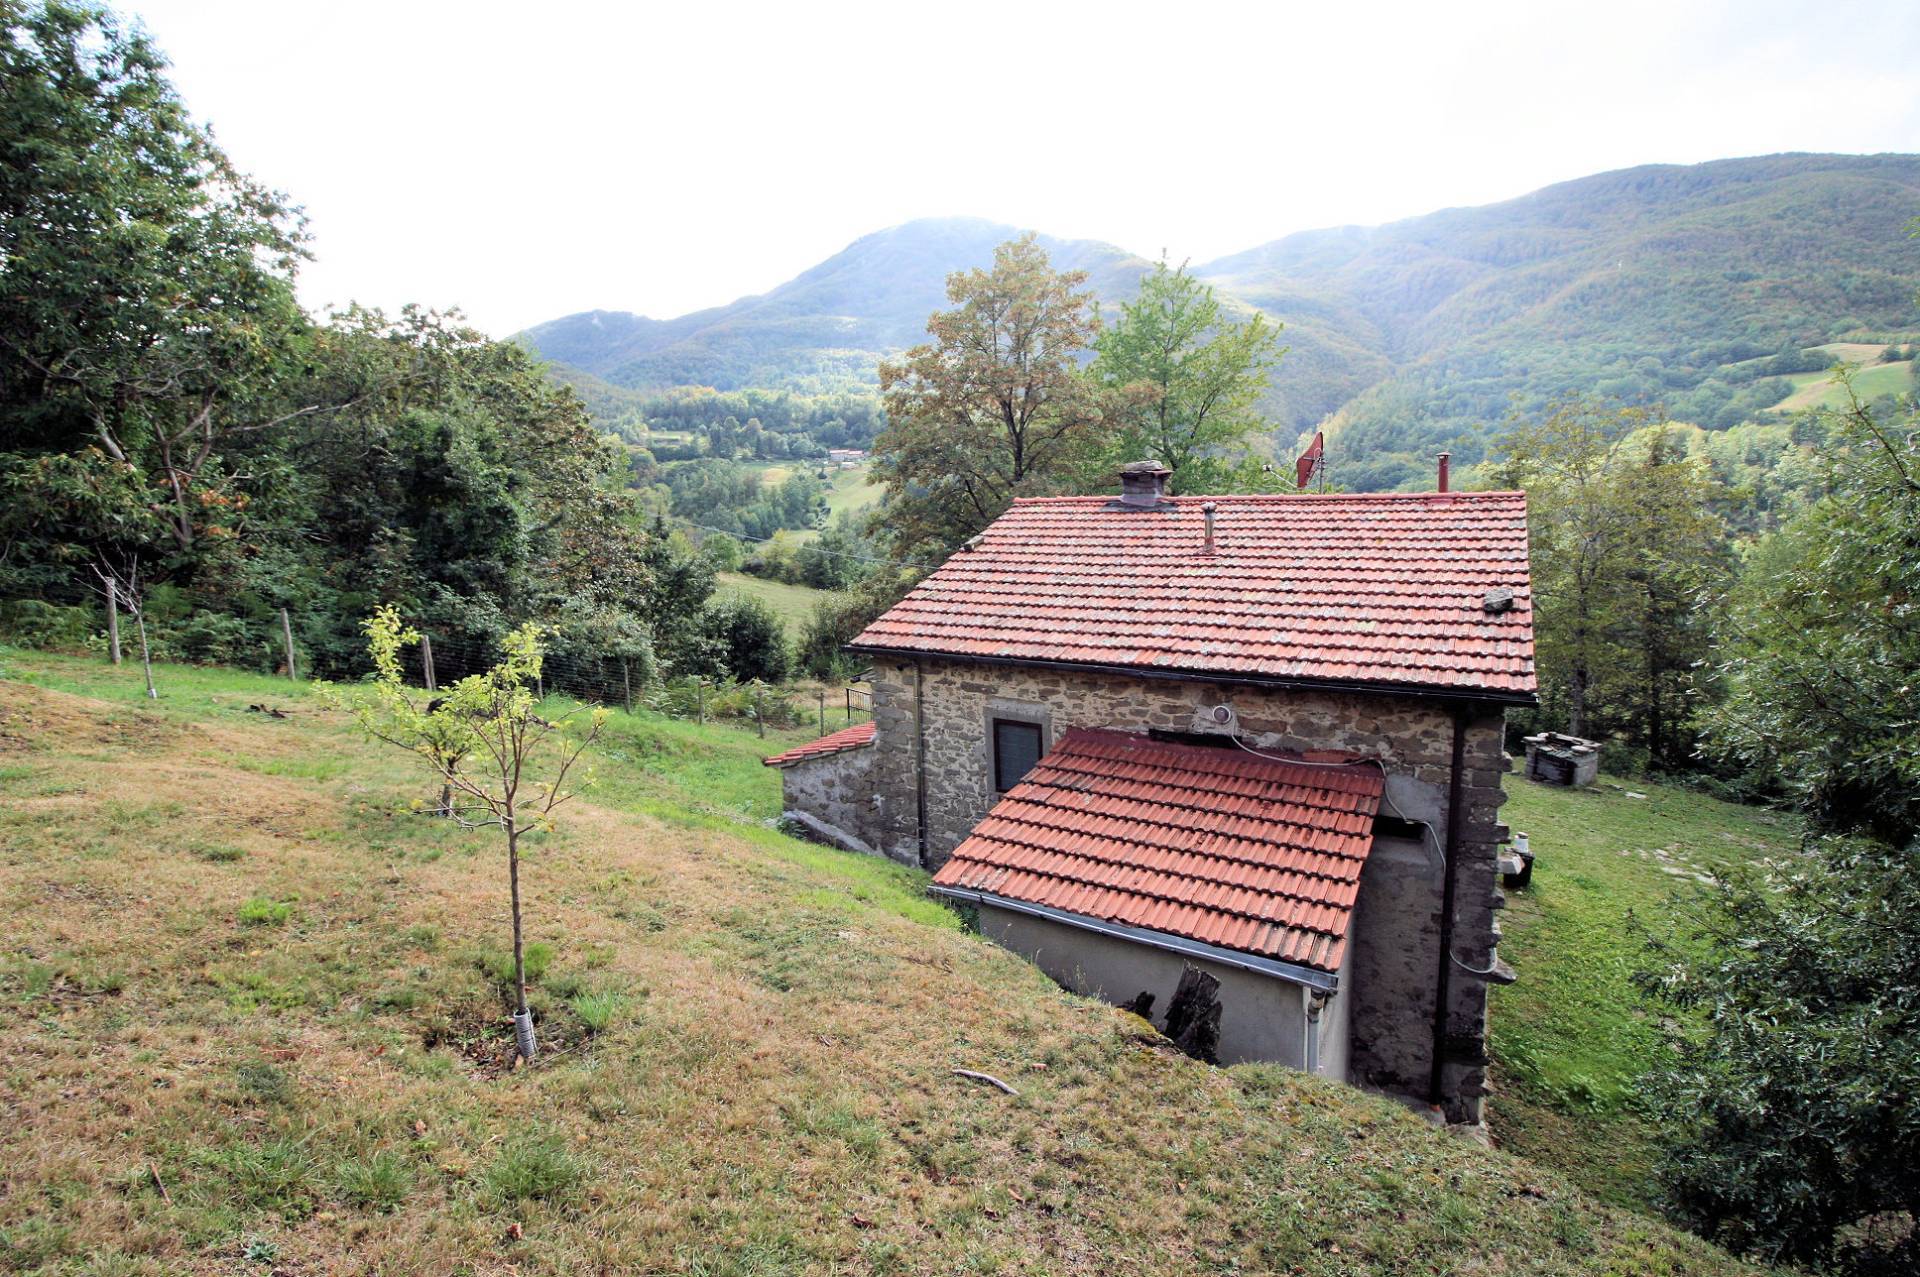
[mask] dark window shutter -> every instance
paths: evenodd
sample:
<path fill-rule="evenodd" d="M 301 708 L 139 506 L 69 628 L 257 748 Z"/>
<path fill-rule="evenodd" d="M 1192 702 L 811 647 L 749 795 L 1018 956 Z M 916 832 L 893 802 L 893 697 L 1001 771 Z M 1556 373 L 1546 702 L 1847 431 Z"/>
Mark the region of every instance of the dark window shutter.
<path fill-rule="evenodd" d="M 1038 761 L 1042 751 L 1042 731 L 1037 724 L 1005 720 L 994 720 L 994 735 L 995 784 L 997 792 L 1005 792 L 1013 788 Z"/>

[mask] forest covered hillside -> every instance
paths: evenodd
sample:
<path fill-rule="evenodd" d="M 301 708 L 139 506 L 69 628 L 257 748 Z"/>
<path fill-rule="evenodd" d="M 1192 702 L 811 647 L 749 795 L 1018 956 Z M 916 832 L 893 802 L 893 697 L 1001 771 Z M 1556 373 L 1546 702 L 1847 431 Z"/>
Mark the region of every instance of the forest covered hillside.
<path fill-rule="evenodd" d="M 1516 394 L 1533 402 L 1574 389 L 1667 408 L 1678 418 L 1721 429 L 1762 414 L 1802 387 L 1791 378 L 1826 370 L 1832 355 L 1812 348 L 1843 339 L 1909 340 L 1920 326 L 1910 282 L 1920 267 L 1920 244 L 1903 233 L 1920 204 L 1920 156 L 1773 155 L 1688 166 L 1652 165 L 1586 177 L 1495 205 L 1442 211 L 1377 228 L 1347 227 L 1298 233 L 1194 268 L 1240 309 L 1257 308 L 1284 323 L 1287 349 L 1263 403 L 1282 452 L 1313 426 L 1329 424 L 1343 486 L 1382 489 L 1428 475 L 1431 452 L 1449 446 L 1467 463 L 1481 458 L 1488 426 L 1504 418 Z M 544 356 L 618 387 L 656 389 L 677 385 L 845 390 L 871 384 L 879 358 L 920 340 L 950 271 L 983 265 L 1015 228 L 976 219 L 923 219 L 874 234 L 767 294 L 667 321 L 598 310 L 555 320 L 522 334 Z M 1041 238 L 1057 269 L 1083 269 L 1108 311 L 1131 297 L 1148 263 L 1108 244 Z"/>
<path fill-rule="evenodd" d="M 923 339 L 928 314 L 944 306 L 947 274 L 989 263 L 995 246 L 1019 234 L 1018 228 L 977 218 L 927 218 L 863 236 L 841 252 L 765 294 L 662 322 L 623 312 L 589 311 L 539 325 L 520 336 L 546 357 L 617 386 L 653 389 L 679 385 L 704 385 L 718 389 L 773 388 L 831 390 L 873 385 L 879 358 Z M 1149 263 L 1109 244 L 1040 237 L 1057 269 L 1088 271 L 1090 284 L 1102 299 L 1130 299 Z"/>

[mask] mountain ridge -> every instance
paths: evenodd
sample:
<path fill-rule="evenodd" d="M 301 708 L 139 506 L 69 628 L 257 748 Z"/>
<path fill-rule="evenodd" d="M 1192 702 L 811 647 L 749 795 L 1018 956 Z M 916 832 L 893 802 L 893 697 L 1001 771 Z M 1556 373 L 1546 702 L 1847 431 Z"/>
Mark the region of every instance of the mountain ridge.
<path fill-rule="evenodd" d="M 1450 208 L 1390 223 L 1302 230 L 1192 267 L 1238 310 L 1260 310 L 1283 323 L 1287 347 L 1264 402 L 1280 451 L 1318 425 L 1345 442 L 1348 478 L 1366 487 L 1391 487 L 1425 471 L 1429 453 L 1450 445 L 1469 463 L 1510 405 L 1578 389 L 1668 407 L 1703 425 L 1725 427 L 1785 397 L 1785 383 L 1754 380 L 1742 363 L 1868 331 L 1919 331 L 1920 246 L 1905 231 L 1920 208 L 1920 156 L 1785 153 L 1684 165 L 1640 165 L 1569 180 L 1493 204 Z M 993 247 L 1020 229 L 981 218 L 922 218 L 871 233 L 770 291 L 663 321 L 616 311 L 586 311 L 531 328 L 520 337 L 546 357 L 618 386 L 649 389 L 679 384 L 806 389 L 871 387 L 879 360 L 923 339 L 927 314 L 944 307 L 947 274 L 990 262 Z M 1150 261 L 1113 244 L 1039 236 L 1059 269 L 1087 269 L 1090 289 L 1107 308 L 1130 298 Z"/>

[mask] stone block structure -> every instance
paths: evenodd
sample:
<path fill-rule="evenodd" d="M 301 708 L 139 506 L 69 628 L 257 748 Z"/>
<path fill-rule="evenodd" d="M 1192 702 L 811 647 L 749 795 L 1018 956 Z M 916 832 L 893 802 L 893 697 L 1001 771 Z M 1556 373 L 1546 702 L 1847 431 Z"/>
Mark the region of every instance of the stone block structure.
<path fill-rule="evenodd" d="M 979 906 L 983 932 L 1030 956 L 1064 984 L 1120 1002 L 1158 992 L 1162 1009 L 1185 963 L 1222 979 L 1222 1058 L 1272 1058 L 1437 1106 L 1453 1121 L 1477 1121 L 1485 1086 L 1486 984 L 1511 977 L 1496 957 L 1505 706 L 1534 698 L 1524 496 L 1514 493 L 1184 498 L 1164 495 L 1165 470 L 1145 465 L 1124 473 L 1122 497 L 1024 500 L 859 637 L 851 649 L 872 661 L 874 716 L 861 743 L 779 756 L 790 810 L 817 824 L 823 838 L 935 871 L 934 890 Z M 1321 804 L 1315 767 L 1333 776 L 1372 775 L 1370 808 Z M 1096 767 L 1075 761 L 1096 744 L 1112 757 Z"/>

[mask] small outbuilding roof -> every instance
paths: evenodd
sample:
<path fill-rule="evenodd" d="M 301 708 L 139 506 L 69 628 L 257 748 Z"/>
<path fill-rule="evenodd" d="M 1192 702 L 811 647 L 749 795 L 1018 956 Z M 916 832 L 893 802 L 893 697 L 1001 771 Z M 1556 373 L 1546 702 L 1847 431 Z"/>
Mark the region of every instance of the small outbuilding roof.
<path fill-rule="evenodd" d="M 1225 748 L 1164 742 L 1109 730 L 1079 729 L 1067 733 L 961 844 L 933 878 L 936 892 L 1040 907 L 1082 920 L 1168 935 L 1328 974 L 1339 969 L 1385 779 L 1372 763 L 1332 764 L 1280 761 Z"/>
<path fill-rule="evenodd" d="M 875 734 L 875 723 L 869 722 L 851 726 L 804 744 L 765 758 L 762 765 L 778 768 L 785 768 L 798 763 L 872 745 Z"/>
<path fill-rule="evenodd" d="M 1407 494 L 1303 494 L 1160 498 L 1141 505 L 1095 497 L 1022 499 L 858 636 L 849 649 L 866 654 L 922 654 L 1021 664 L 1065 664 L 1166 674 L 1405 690 L 1530 702 L 1536 691 L 1525 494 L 1517 491 Z"/>

